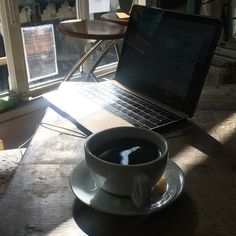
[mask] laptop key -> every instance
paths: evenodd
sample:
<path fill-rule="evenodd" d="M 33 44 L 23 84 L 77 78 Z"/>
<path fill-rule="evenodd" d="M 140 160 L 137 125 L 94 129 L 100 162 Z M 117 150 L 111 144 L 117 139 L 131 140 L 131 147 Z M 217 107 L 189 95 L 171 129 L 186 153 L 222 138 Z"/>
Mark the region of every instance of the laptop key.
<path fill-rule="evenodd" d="M 159 107 L 154 104 L 148 102 L 143 99 L 136 96 L 113 85 L 104 84 L 100 84 L 96 89 L 92 89 L 84 90 L 84 95 L 88 94 L 89 99 L 101 105 L 106 109 L 116 115 L 120 117 L 136 127 L 148 128 L 150 129 L 155 128 L 167 122 L 171 122 L 170 120 L 174 120 L 178 119 L 178 117 Z"/>
<path fill-rule="evenodd" d="M 144 120 L 140 122 L 145 125 L 149 128 L 154 128 L 157 126 L 153 123 L 148 121 L 148 120 Z"/>
<path fill-rule="evenodd" d="M 162 120 L 157 124 L 162 125 L 167 123 L 171 123 L 171 120 L 167 119 L 164 119 Z"/>

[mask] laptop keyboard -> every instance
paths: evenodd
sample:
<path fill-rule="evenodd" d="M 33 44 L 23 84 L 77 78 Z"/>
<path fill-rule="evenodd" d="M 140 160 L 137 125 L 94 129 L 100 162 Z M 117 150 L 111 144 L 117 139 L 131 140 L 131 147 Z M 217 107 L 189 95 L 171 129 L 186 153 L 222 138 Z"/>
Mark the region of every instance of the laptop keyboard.
<path fill-rule="evenodd" d="M 182 118 L 166 110 L 155 104 L 151 103 L 140 97 L 119 87 L 112 84 L 106 83 L 97 83 L 96 86 L 90 85 L 86 86 L 82 86 L 82 92 L 86 97 L 105 108 L 107 110 L 125 120 L 136 127 L 148 128 L 149 129 L 154 129 L 167 124 L 172 123 Z"/>

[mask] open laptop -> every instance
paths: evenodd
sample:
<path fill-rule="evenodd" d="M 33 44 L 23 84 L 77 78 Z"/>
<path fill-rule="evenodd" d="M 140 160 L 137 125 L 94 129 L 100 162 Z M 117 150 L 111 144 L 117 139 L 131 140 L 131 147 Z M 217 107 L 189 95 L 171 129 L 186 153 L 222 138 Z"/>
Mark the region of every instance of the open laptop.
<path fill-rule="evenodd" d="M 58 91 L 46 97 L 52 107 L 66 116 L 80 127 L 84 127 L 84 132 L 96 132 L 108 128 L 120 126 L 134 126 L 147 128 L 153 130 L 159 130 L 179 122 L 184 119 L 193 117 L 201 92 L 218 40 L 222 26 L 222 22 L 218 19 L 195 15 L 190 15 L 167 10 L 147 7 L 138 5 L 134 5 L 131 12 L 126 34 L 115 78 L 116 79 L 97 83 L 71 82 L 63 82 Z"/>

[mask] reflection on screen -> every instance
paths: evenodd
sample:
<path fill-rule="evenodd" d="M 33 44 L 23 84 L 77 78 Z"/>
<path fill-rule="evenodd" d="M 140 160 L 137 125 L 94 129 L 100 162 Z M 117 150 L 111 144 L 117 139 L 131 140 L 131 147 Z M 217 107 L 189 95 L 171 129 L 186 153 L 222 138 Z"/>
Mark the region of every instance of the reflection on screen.
<path fill-rule="evenodd" d="M 166 24 L 159 27 L 153 40 L 160 42 L 161 43 L 157 43 L 151 44 L 150 48 L 145 52 L 148 58 L 147 68 L 147 72 L 146 81 L 150 83 L 155 82 L 153 83 L 163 89 L 167 89 L 180 96 L 184 96 L 186 94 L 197 62 L 204 38 L 205 37 L 196 33 L 189 33 L 184 30 L 178 28 L 178 26 L 173 27 L 173 26 Z M 154 81 L 153 79 L 156 72 L 157 74 Z"/>

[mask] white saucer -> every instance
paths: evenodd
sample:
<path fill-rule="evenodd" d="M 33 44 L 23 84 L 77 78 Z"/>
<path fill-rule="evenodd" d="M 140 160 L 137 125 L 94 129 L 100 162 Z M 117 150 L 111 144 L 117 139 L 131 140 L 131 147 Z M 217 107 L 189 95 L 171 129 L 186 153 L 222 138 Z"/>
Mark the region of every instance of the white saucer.
<path fill-rule="evenodd" d="M 91 176 L 89 172 L 85 161 L 83 160 L 74 168 L 70 176 L 70 181 L 71 187 L 74 193 L 82 202 L 95 209 L 104 212 L 119 215 L 140 215 L 149 214 L 156 211 L 160 210 L 169 205 L 179 197 L 183 190 L 184 184 L 184 176 L 182 171 L 179 166 L 172 161 L 168 160 L 167 166 L 163 176 L 165 181 L 164 187 L 161 192 L 158 187 L 153 189 L 152 194 L 152 200 L 151 204 L 144 208 L 137 208 L 129 197 L 119 197 L 111 194 L 97 187 Z"/>

